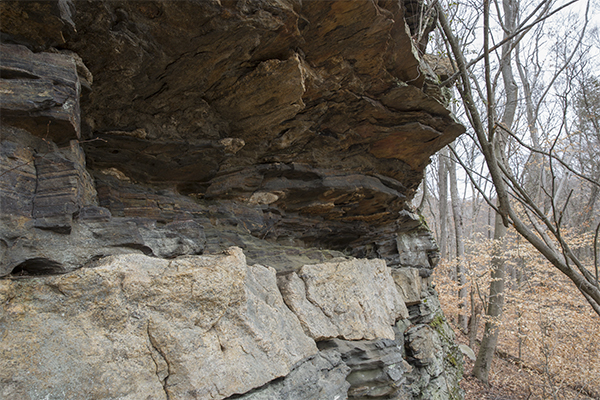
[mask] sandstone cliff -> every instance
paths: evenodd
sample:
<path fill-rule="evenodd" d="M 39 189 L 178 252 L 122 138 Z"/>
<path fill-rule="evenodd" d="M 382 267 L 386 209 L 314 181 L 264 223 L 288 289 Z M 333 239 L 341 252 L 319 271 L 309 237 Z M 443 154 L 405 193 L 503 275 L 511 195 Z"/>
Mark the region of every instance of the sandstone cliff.
<path fill-rule="evenodd" d="M 0 3 L 1 24 L 0 275 L 1 396 L 15 399 L 70 398 L 269 399 L 456 398 L 461 357 L 441 313 L 429 277 L 437 259 L 437 249 L 427 228 L 408 206 L 431 155 L 464 131 L 446 108 L 444 91 L 410 37 L 418 7 L 391 0 L 321 1 L 279 0 L 249 1 L 7 1 Z"/>

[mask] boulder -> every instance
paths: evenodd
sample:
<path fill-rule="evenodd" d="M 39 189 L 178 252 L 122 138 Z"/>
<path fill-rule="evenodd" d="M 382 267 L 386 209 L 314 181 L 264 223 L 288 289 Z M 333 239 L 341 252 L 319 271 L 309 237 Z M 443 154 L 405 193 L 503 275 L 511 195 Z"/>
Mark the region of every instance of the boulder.
<path fill-rule="evenodd" d="M 384 338 L 393 339 L 395 335 L 392 327 L 397 319 L 408 317 L 407 309 L 395 285 L 385 261 L 375 260 L 356 259 L 303 266 L 297 273 L 293 272 L 279 278 L 279 284 L 285 302 L 298 317 L 307 333 L 316 340 L 337 337 L 352 340 Z"/>
<path fill-rule="evenodd" d="M 2 308 L 0 328 L 3 339 L 0 345 L 0 397 L 26 399 L 55 398 L 74 398 L 181 399 L 223 399 L 235 393 L 243 393 L 289 373 L 297 363 L 317 352 L 314 341 L 304 334 L 298 320 L 285 305 L 277 288 L 274 269 L 257 265 L 248 267 L 240 249 L 232 248 L 223 256 L 187 256 L 170 261 L 141 255 L 112 256 L 98 262 L 94 268 L 81 269 L 66 275 L 40 278 L 0 280 Z"/>

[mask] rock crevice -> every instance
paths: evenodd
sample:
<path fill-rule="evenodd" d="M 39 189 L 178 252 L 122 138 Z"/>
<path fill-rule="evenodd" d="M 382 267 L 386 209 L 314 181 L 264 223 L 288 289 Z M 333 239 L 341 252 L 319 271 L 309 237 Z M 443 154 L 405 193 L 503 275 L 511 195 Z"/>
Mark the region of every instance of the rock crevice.
<path fill-rule="evenodd" d="M 169 363 L 162 350 L 158 347 L 156 340 L 153 338 L 150 327 L 151 323 L 152 322 L 148 321 L 147 330 L 148 339 L 150 346 L 151 356 L 153 360 L 156 367 L 156 375 L 159 381 L 163 388 L 165 395 L 166 400 L 170 400 L 169 392 L 167 389 L 168 383 L 168 379 L 170 375 L 170 367 Z"/>

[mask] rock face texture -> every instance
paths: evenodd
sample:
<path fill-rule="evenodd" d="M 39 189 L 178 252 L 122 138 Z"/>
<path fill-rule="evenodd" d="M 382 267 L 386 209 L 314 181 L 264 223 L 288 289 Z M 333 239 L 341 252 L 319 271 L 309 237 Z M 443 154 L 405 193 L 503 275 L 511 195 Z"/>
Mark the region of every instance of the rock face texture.
<path fill-rule="evenodd" d="M 17 332 L 24 345 L 12 350 L 9 339 L 1 342 L 3 398 L 94 398 L 125 397 L 134 398 L 221 399 L 235 393 L 244 392 L 287 374 L 295 364 L 317 352 L 315 342 L 304 334 L 298 320 L 285 305 L 277 288 L 274 269 L 256 265 L 248 268 L 241 249 L 232 248 L 228 255 L 183 257 L 171 261 L 134 254 L 104 258 L 93 268 L 81 269 L 71 274 L 37 280 L 2 281 L 3 327 L 10 332 Z"/>
<path fill-rule="evenodd" d="M 349 340 L 385 338 L 394 339 L 393 325 L 398 318 L 408 318 L 408 311 L 402 298 L 396 288 L 389 270 L 383 260 L 350 260 L 316 265 L 305 265 L 298 272 L 280 276 L 279 283 L 286 303 L 298 316 L 306 332 L 316 340 L 338 337 Z"/>
<path fill-rule="evenodd" d="M 353 398 L 452 398 L 459 376 L 460 359 L 428 278 L 437 261 L 437 248 L 429 231 L 409 205 L 431 155 L 465 131 L 448 110 L 445 91 L 423 55 L 424 42 L 414 44 L 411 30 L 419 25 L 418 7 L 395 0 L 91 1 L 0 1 L 0 262 L 2 362 L 0 385 L 4 398 L 330 399 Z"/>
<path fill-rule="evenodd" d="M 288 294 L 288 280 L 280 280 L 281 294 L 278 288 L 275 269 L 257 264 L 249 267 L 241 249 L 232 247 L 222 255 L 202 256 L 181 256 L 172 260 L 133 254 L 106 257 L 91 266 L 66 274 L 32 278 L 0 280 L 0 336 L 0 377 L 2 398 L 35 399 L 51 398 L 206 399 L 241 398 L 247 399 L 449 398 L 459 379 L 455 370 L 461 360 L 458 348 L 452 341 L 452 332 L 444 322 L 439 307 L 419 315 L 428 320 L 416 324 L 410 320 L 403 300 L 382 260 L 357 260 L 306 266 L 301 269 L 321 269 L 327 273 L 311 276 L 311 286 L 322 288 L 321 294 L 330 293 L 326 305 L 331 314 L 332 336 L 339 329 L 338 338 L 312 337 L 312 330 L 306 328 L 306 308 L 315 305 L 301 304 L 288 308 L 283 300 Z M 378 272 L 386 278 L 362 287 L 355 301 L 365 301 L 364 310 L 348 309 L 348 296 L 355 292 L 366 271 L 368 276 Z M 386 297 L 392 308 L 381 307 L 388 315 L 371 311 L 378 306 L 376 296 Z M 349 334 L 339 322 L 345 320 L 353 325 Z M 385 325 L 391 334 L 378 332 L 376 327 Z M 456 360 L 453 369 L 447 359 Z M 336 292 L 326 291 L 334 285 Z"/>

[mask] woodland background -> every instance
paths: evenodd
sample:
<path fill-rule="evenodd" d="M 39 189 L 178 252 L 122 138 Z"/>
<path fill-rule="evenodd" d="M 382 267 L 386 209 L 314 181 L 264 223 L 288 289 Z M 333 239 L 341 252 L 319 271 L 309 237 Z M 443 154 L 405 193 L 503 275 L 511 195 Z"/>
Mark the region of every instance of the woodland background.
<path fill-rule="evenodd" d="M 467 363 L 463 384 L 470 399 L 549 399 L 600 398 L 600 287 L 598 283 L 600 206 L 600 5 L 597 1 L 509 0 L 460 1 L 445 3 L 413 3 L 425 17 L 416 39 L 448 89 L 447 98 L 459 119 L 468 127 L 467 133 L 441 152 L 426 171 L 426 178 L 415 197 L 414 206 L 424 215 L 436 237 L 441 251 L 441 261 L 434 278 L 446 312 L 462 342 L 474 349 L 476 361 Z"/>

